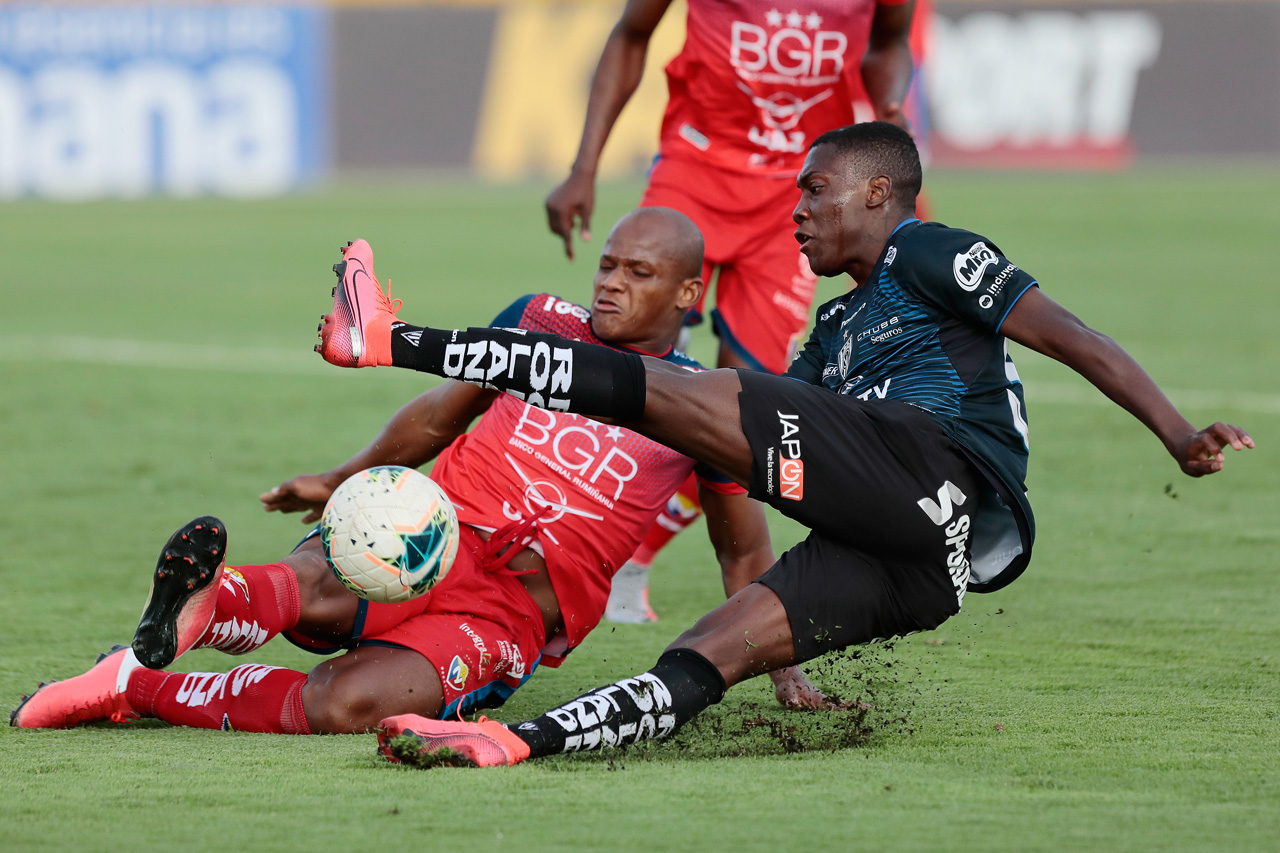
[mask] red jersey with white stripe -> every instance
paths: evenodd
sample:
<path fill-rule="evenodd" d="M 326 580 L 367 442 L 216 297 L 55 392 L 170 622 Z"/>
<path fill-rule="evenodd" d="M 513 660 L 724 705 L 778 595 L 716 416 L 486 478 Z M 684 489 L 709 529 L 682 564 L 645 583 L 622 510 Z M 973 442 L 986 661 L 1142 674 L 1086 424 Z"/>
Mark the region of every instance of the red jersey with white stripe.
<path fill-rule="evenodd" d="M 809 144 L 822 132 L 854 123 L 854 100 L 866 100 L 859 74 L 878 0 L 801 0 L 796 4 L 754 0 L 688 0 L 687 38 L 681 53 L 667 65 L 669 100 L 661 130 L 661 156 L 693 159 L 738 172 L 773 173 L 790 179 L 798 173 Z"/>
<path fill-rule="evenodd" d="M 505 393 L 497 399 L 470 432 L 457 440 L 439 456 L 431 474 L 454 502 L 460 522 L 488 531 L 547 509 L 537 523 L 537 543 L 544 556 L 567 629 L 544 653 L 543 662 L 555 666 L 567 651 L 580 643 L 602 618 L 614 573 L 634 552 L 658 513 L 694 469 L 703 483 L 722 493 L 743 493 L 742 489 L 710 468 L 630 430 L 603 424 L 579 415 L 539 409 Z M 499 315 L 492 325 L 555 333 L 569 339 L 602 344 L 590 328 L 588 309 L 547 294 L 523 297 Z M 696 362 L 673 350 L 661 358 L 691 369 L 702 369 Z"/>

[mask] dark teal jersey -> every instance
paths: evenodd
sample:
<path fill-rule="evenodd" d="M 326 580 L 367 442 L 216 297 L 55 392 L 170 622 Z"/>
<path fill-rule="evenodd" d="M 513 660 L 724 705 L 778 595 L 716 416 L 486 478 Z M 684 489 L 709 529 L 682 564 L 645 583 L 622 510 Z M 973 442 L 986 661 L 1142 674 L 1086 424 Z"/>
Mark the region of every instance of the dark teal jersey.
<path fill-rule="evenodd" d="M 1022 387 L 1000 328 L 1011 307 L 1037 281 L 1006 258 L 994 242 L 974 233 L 910 219 L 891 235 L 866 284 L 820 306 L 811 336 L 787 372 L 787 376 L 865 400 L 891 399 L 909 403 L 929 412 L 987 476 L 996 493 L 987 497 L 1004 510 L 985 515 L 997 523 L 977 541 L 970 588 L 984 592 L 1005 585 L 1020 573 L 1029 558 L 1035 524 L 1024 492 L 1028 453 L 1028 427 Z"/>

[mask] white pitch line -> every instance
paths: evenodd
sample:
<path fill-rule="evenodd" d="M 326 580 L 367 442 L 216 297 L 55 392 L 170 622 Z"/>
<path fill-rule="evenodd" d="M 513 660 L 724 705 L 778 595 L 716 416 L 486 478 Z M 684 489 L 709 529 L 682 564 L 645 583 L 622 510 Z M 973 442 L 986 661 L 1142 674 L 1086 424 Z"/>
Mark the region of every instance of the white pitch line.
<path fill-rule="evenodd" d="M 133 368 L 160 368 L 186 370 L 210 370 L 243 373 L 293 375 L 322 375 L 333 370 L 314 353 L 273 348 L 234 347 L 210 344 L 183 344 L 71 336 L 0 336 L 0 362 L 76 363 Z"/>
<path fill-rule="evenodd" d="M 314 376 L 335 375 L 335 370 L 310 351 L 278 348 L 237 347 L 212 344 L 184 344 L 74 336 L 0 336 L 0 362 L 76 363 L 135 368 L 161 368 L 187 370 L 211 370 L 240 373 Z M 1166 393 L 1180 407 L 1192 410 L 1228 410 L 1280 415 L 1280 395 L 1246 391 L 1166 388 Z M 1024 384 L 1027 399 L 1033 404 L 1108 406 L 1115 404 L 1082 380 L 1078 383 L 1031 380 Z M 386 375 L 391 371 L 372 371 Z"/>

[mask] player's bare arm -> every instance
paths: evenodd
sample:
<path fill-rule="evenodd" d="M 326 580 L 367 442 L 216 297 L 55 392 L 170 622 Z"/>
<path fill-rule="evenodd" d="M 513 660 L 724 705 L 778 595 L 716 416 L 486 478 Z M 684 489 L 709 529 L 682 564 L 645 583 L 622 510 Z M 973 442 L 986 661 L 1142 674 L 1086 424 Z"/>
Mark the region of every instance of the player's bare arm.
<path fill-rule="evenodd" d="M 380 465 L 399 465 L 416 468 L 433 459 L 469 427 L 471 423 L 489 407 L 497 393 L 468 383 L 449 381 L 418 396 L 396 412 L 370 443 L 344 463 L 322 474 L 306 474 L 295 477 L 259 496 L 266 510 L 285 513 L 306 512 L 302 519 L 303 524 L 315 524 L 332 491 L 348 477 L 361 470 Z"/>
<path fill-rule="evenodd" d="M 672 0 L 629 0 L 606 43 L 593 78 L 580 146 L 569 176 L 548 195 L 545 204 L 550 230 L 563 239 L 566 255 L 574 260 L 572 230 L 580 221 L 580 235 L 583 240 L 590 240 L 590 221 L 594 206 L 594 186 L 599 157 L 618 116 L 637 88 L 643 73 L 649 40 Z"/>
<path fill-rule="evenodd" d="M 888 121 L 910 131 L 909 123 L 902 108 L 913 75 L 914 65 L 908 41 L 915 7 L 915 0 L 897 4 L 881 4 L 877 6 L 861 71 L 863 83 L 879 120 Z"/>
<path fill-rule="evenodd" d="M 1223 451 L 1227 446 L 1237 451 L 1254 447 L 1254 442 L 1247 432 L 1235 426 L 1219 422 L 1199 431 L 1183 417 L 1140 365 L 1111 338 L 1089 327 L 1036 288 L 1031 288 L 1012 308 L 1001 330 L 1006 337 L 1065 364 L 1086 378 L 1107 396 L 1147 426 L 1162 442 L 1187 475 L 1197 477 L 1220 471 L 1225 463 Z"/>

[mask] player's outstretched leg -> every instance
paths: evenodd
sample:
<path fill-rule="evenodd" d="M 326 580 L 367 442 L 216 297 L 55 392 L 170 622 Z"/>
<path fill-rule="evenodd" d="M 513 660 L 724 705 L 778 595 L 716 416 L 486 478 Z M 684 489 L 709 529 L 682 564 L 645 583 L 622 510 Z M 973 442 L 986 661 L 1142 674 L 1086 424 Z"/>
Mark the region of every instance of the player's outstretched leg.
<path fill-rule="evenodd" d="M 121 723 L 152 716 L 173 724 L 210 729 L 295 734 L 310 734 L 301 697 L 306 674 L 278 667 L 246 664 L 225 673 L 171 673 L 143 668 L 130 647 L 117 646 L 85 673 L 65 680 L 43 684 L 30 696 L 25 696 L 10 716 L 11 726 L 27 728 L 68 728 L 108 720 Z"/>
<path fill-rule="evenodd" d="M 361 240 L 347 249 L 342 285 L 336 289 L 333 312 L 322 317 L 316 351 L 333 365 L 351 367 L 391 364 L 506 392 L 537 407 L 613 419 L 680 452 L 712 465 L 739 483 L 747 482 L 753 461 L 738 417 L 738 394 L 743 387 L 733 371 L 712 371 L 696 374 L 654 358 L 646 358 L 632 352 L 531 331 L 488 328 L 445 330 L 403 324 L 394 317 L 398 307 L 389 301 L 371 273 L 372 254 Z M 367 264 L 352 272 L 353 253 L 366 258 Z M 353 344 L 357 332 L 362 343 Z"/>
<path fill-rule="evenodd" d="M 96 664 L 84 674 L 66 680 L 40 684 L 32 695 L 22 697 L 21 703 L 10 715 L 10 726 L 28 728 L 68 728 L 109 719 L 115 722 L 131 721 L 140 717 L 125 697 L 131 673 L 139 668 L 139 662 L 131 649 L 117 645 L 112 651 L 99 657 Z"/>
<path fill-rule="evenodd" d="M 212 516 L 201 516 L 182 526 L 170 538 L 162 550 L 153 577 L 150 592 L 132 643 L 133 652 L 145 667 L 156 669 L 166 666 L 194 645 L 208 629 L 213 619 L 224 565 L 227 542 L 226 528 L 221 520 Z"/>
<path fill-rule="evenodd" d="M 673 648 L 664 653 L 652 670 L 597 689 L 512 729 L 483 718 L 477 723 L 438 721 L 410 715 L 383 720 L 379 733 L 379 752 L 390 760 L 420 767 L 511 765 L 532 757 L 628 745 L 644 740 L 665 738 L 725 695 L 726 680 L 709 660 L 690 648 Z"/>

